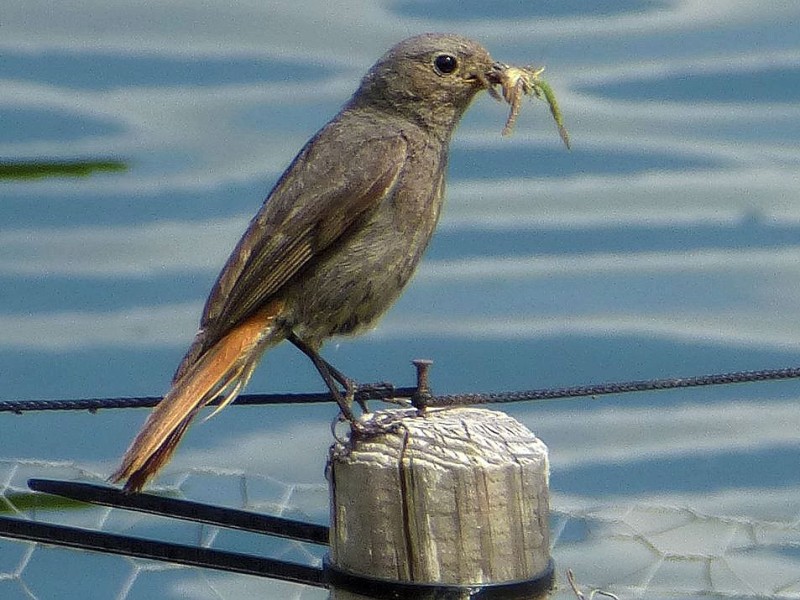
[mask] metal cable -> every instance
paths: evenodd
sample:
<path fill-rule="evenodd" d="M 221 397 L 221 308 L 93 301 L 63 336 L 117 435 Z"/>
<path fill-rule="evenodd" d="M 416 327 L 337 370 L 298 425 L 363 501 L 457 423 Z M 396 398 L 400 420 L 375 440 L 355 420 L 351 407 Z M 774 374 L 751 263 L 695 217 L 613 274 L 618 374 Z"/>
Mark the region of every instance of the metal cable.
<path fill-rule="evenodd" d="M 549 400 L 684 388 L 800 378 L 800 367 L 732 372 L 681 378 L 671 378 L 614 382 L 591 385 L 493 393 L 474 393 L 420 396 L 418 387 L 395 387 L 388 383 L 371 384 L 359 386 L 356 396 L 356 400 L 377 400 L 390 401 L 394 399 L 414 398 L 417 405 L 434 407 Z M 86 410 L 93 412 L 102 409 L 153 407 L 160 401 L 161 397 L 134 397 L 54 400 L 20 400 L 0 401 L 0 412 L 10 412 L 18 414 L 35 411 Z M 242 405 L 297 404 L 330 402 L 334 399 L 327 393 L 306 393 L 302 394 L 250 394 L 239 396 L 233 404 Z"/>
<path fill-rule="evenodd" d="M 684 388 L 800 378 L 800 368 L 785 368 L 765 370 L 732 372 L 680 378 L 670 378 L 614 382 L 582 386 L 551 388 L 537 390 L 479 394 L 462 394 L 433 396 L 424 405 L 431 406 L 454 406 L 459 405 L 535 401 L 594 396 Z"/>

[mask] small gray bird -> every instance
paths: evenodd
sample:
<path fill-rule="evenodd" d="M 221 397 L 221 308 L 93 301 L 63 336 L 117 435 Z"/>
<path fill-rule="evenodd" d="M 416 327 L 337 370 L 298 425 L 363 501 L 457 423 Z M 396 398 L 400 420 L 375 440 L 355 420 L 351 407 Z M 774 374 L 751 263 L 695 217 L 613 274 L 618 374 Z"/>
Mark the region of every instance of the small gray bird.
<path fill-rule="evenodd" d="M 370 326 L 391 306 L 413 274 L 427 246 L 439 218 L 443 200 L 449 141 L 459 120 L 477 93 L 500 84 L 499 67 L 481 45 L 457 35 L 426 34 L 402 41 L 387 52 L 367 73 L 353 97 L 304 147 L 278 181 L 226 263 L 207 300 L 197 336 L 177 370 L 170 390 L 150 415 L 111 478 L 129 491 L 138 491 L 169 460 L 183 434 L 200 409 L 220 395 L 223 406 L 231 402 L 244 387 L 265 350 L 287 339 L 309 356 L 348 419 L 358 426 L 351 409 L 354 383 L 322 359 L 318 353 L 324 341 L 332 336 L 354 333 Z"/>

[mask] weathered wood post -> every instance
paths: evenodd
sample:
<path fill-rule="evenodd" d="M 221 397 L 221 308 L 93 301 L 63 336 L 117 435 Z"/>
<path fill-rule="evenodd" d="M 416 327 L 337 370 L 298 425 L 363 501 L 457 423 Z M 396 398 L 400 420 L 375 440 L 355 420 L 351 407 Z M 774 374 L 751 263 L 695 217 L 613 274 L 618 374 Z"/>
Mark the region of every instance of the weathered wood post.
<path fill-rule="evenodd" d="M 481 598 L 532 598 L 550 588 L 553 572 L 549 551 L 548 459 L 546 446 L 520 423 L 501 412 L 472 408 L 430 408 L 424 411 L 409 408 L 380 411 L 367 415 L 367 422 L 380 426 L 382 433 L 332 445 L 328 468 L 331 496 L 331 533 L 328 565 L 332 586 L 331 597 L 340 600 L 362 598 L 469 598 L 482 587 Z"/>

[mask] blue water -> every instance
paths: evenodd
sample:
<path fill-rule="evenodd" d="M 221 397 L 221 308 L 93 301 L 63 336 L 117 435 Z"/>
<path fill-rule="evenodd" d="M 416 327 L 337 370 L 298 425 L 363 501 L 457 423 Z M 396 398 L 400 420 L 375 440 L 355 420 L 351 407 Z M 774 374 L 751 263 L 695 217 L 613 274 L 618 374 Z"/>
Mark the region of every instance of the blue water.
<path fill-rule="evenodd" d="M 768 67 L 756 70 L 744 68 L 733 73 L 720 73 L 685 75 L 676 75 L 654 79 L 621 82 L 614 84 L 589 87 L 590 91 L 611 99 L 694 102 L 769 103 L 773 102 L 790 103 L 800 101 L 800 68 L 774 68 Z"/>
<path fill-rule="evenodd" d="M 794 488 L 798 483 L 798 471 L 792 466 L 797 464 L 799 449 L 795 447 L 756 452 L 752 451 L 738 453 L 658 460 L 645 460 L 622 467 L 593 465 L 584 469 L 573 469 L 566 473 L 553 472 L 553 485 L 564 492 L 580 493 L 589 490 L 600 496 L 607 495 L 633 494 L 657 491 L 685 491 L 712 493 L 732 487 L 761 489 L 781 487 Z M 756 470 L 760 474 L 757 480 L 751 476 Z"/>
<path fill-rule="evenodd" d="M 268 60 L 260 58 L 226 58 L 222 57 L 186 58 L 168 56 L 126 55 L 95 53 L 89 55 L 77 52 L 61 52 L 50 51 L 34 54 L 4 53 L 0 71 L 0 77 L 10 79 L 22 79 L 69 89 L 86 90 L 104 90 L 142 86 L 155 87 L 212 86 L 276 81 L 312 79 L 321 78 L 331 71 L 318 64 L 288 60 Z"/>
<path fill-rule="evenodd" d="M 453 178 L 486 179 L 498 179 L 524 176 L 534 169 L 537 174 L 558 177 L 593 174 L 630 174 L 657 169 L 692 171 L 716 166 L 709 159 L 675 156 L 665 153 L 600 149 L 592 150 L 575 149 L 571 152 L 558 152 L 550 148 L 521 149 L 512 147 L 501 149 L 494 148 L 477 150 L 457 149 L 453 152 L 450 173 Z"/>
<path fill-rule="evenodd" d="M 489 4 L 475 0 L 468 0 L 457 4 L 443 1 L 417 0 L 398 0 L 389 4 L 394 11 L 402 16 L 460 21 L 484 19 L 505 19 L 604 16 L 646 11 L 664 7 L 668 3 L 656 0 L 627 0 L 599 1 L 588 4 L 577 0 L 543 0 L 535 3 L 522 0 L 501 0 Z"/>
<path fill-rule="evenodd" d="M 25 109 L 17 109 L 0 112 L 0 120 L 5 125 L 0 132 L 0 143 L 8 143 L 38 141 L 52 141 L 56 140 L 71 141 L 113 134 L 119 132 L 120 128 L 111 123 L 105 123 L 98 119 L 74 116 L 65 111 Z"/>

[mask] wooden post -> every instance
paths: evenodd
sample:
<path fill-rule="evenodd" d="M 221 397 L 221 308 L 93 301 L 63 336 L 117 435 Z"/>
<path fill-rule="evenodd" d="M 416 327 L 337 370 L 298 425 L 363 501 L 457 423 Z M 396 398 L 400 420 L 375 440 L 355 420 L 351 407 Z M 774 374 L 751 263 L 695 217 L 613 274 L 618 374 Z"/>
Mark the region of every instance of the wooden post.
<path fill-rule="evenodd" d="M 367 426 L 379 426 L 382 432 L 331 446 L 328 472 L 331 491 L 331 532 L 329 560 L 336 588 L 336 572 L 387 582 L 465 586 L 524 582 L 553 576 L 549 550 L 548 458 L 546 446 L 520 423 L 501 412 L 472 408 L 427 409 L 422 415 L 415 409 L 383 410 L 365 416 Z M 361 596 L 333 588 L 331 599 L 370 598 L 369 585 L 359 588 Z"/>

